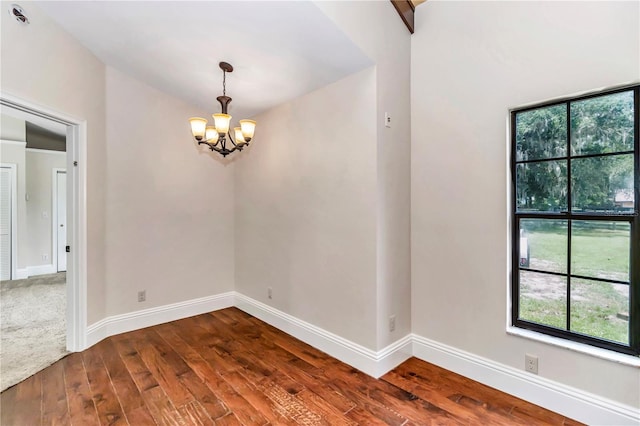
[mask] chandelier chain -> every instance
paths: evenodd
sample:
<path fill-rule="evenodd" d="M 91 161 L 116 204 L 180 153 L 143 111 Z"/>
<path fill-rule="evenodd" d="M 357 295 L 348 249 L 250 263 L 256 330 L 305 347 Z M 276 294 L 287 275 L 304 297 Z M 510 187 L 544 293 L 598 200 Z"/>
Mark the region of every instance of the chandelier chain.
<path fill-rule="evenodd" d="M 226 71 L 223 70 L 223 96 L 226 96 Z"/>

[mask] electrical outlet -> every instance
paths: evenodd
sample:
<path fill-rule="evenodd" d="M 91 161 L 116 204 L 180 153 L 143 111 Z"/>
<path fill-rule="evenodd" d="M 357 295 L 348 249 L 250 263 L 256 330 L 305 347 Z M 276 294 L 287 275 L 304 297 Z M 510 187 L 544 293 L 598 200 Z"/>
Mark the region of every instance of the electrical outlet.
<path fill-rule="evenodd" d="M 525 370 L 529 372 L 534 374 L 538 374 L 538 357 L 534 355 L 526 354 L 525 355 Z"/>
<path fill-rule="evenodd" d="M 389 113 L 387 112 L 385 112 L 385 120 L 384 118 L 385 127 L 390 128 L 391 128 L 391 117 Z"/>
<path fill-rule="evenodd" d="M 142 302 L 146 301 L 146 290 L 142 290 L 138 292 L 138 302 Z"/>
<path fill-rule="evenodd" d="M 43 261 L 47 261 L 48 259 L 48 254 L 42 254 L 42 259 Z"/>
<path fill-rule="evenodd" d="M 395 331 L 396 325 L 396 317 L 395 315 L 391 315 L 389 318 L 389 331 L 391 332 Z"/>
<path fill-rule="evenodd" d="M 272 288 L 270 287 L 268 287 L 268 298 L 271 299 L 272 299 Z"/>

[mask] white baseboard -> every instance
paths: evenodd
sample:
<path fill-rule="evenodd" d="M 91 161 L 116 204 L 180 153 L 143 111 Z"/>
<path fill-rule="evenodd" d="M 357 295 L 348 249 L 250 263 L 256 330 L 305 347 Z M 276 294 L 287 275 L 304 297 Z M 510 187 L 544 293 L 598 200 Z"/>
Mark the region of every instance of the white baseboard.
<path fill-rule="evenodd" d="M 26 269 L 28 277 L 36 276 L 38 275 L 53 274 L 57 272 L 56 269 L 55 265 L 51 264 L 46 265 L 28 266 Z"/>
<path fill-rule="evenodd" d="M 411 356 L 411 336 L 408 335 L 394 343 L 379 351 L 375 351 L 348 340 L 314 325 L 299 319 L 244 295 L 236 293 L 236 307 L 318 349 L 376 378 L 381 376 L 407 359 Z"/>
<path fill-rule="evenodd" d="M 379 351 L 372 350 L 234 291 L 221 294 L 114 316 L 106 318 L 88 327 L 86 343 L 88 347 L 109 336 L 234 306 L 318 349 L 374 377 L 378 378 L 413 356 L 568 417 L 588 424 L 609 425 L 640 425 L 640 410 L 635 408 L 504 365 L 414 334 L 410 334 Z"/>
<path fill-rule="evenodd" d="M 109 336 L 139 329 L 205 313 L 234 306 L 234 291 L 226 293 L 190 300 L 108 317 L 93 324 L 87 328 L 86 346 L 89 347 Z"/>
<path fill-rule="evenodd" d="M 28 269 L 26 268 L 22 269 L 17 269 L 16 271 L 16 275 L 14 279 L 25 279 L 29 277 Z"/>
<path fill-rule="evenodd" d="M 607 425 L 640 425 L 640 410 L 616 402 L 569 386 L 504 365 L 414 334 L 412 338 L 413 344 L 413 356 L 507 393 L 568 417 L 588 424 Z"/>

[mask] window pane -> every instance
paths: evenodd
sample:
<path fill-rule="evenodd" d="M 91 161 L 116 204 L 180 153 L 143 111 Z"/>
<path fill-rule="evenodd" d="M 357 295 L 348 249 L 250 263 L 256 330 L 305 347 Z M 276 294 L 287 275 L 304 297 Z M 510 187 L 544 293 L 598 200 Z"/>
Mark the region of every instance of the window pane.
<path fill-rule="evenodd" d="M 519 161 L 561 157 L 566 155 L 567 138 L 566 105 L 562 104 L 523 112 L 516 115 L 516 160 Z"/>
<path fill-rule="evenodd" d="M 633 91 L 628 91 L 615 94 L 602 96 L 571 103 L 571 145 L 572 155 L 583 155 L 634 150 L 634 101 Z"/>
<path fill-rule="evenodd" d="M 526 211 L 556 211 L 567 210 L 567 168 L 566 161 L 563 160 L 559 161 L 548 161 L 537 163 L 516 164 L 516 192 L 517 210 L 521 212 Z"/>
<path fill-rule="evenodd" d="M 575 159 L 571 161 L 572 197 L 572 211 L 599 212 L 605 213 L 609 212 L 628 213 L 633 212 L 634 204 L 634 163 L 633 154 Z"/>
<path fill-rule="evenodd" d="M 571 282 L 571 331 L 626 344 L 629 342 L 629 285 L 615 284 L 573 278 Z"/>
<path fill-rule="evenodd" d="M 521 219 L 520 224 L 519 263 L 521 267 L 553 272 L 567 273 L 568 222 L 564 220 L 532 219 Z"/>
<path fill-rule="evenodd" d="M 623 281 L 629 281 L 630 255 L 630 224 L 610 221 L 603 222 L 599 221 L 572 221 L 571 251 L 571 274 Z"/>
<path fill-rule="evenodd" d="M 561 329 L 566 329 L 566 278 L 559 276 L 526 271 L 521 271 L 519 280 L 520 284 L 520 308 L 519 317 L 520 319 L 550 326 Z"/>

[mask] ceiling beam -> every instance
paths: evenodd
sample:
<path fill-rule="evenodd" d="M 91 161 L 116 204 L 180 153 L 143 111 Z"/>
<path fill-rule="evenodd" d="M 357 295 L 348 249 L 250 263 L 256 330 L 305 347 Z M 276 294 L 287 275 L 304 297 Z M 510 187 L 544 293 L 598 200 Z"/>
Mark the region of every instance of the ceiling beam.
<path fill-rule="evenodd" d="M 414 32 L 414 17 L 415 7 L 411 0 L 390 0 L 393 5 L 403 21 L 409 30 L 413 34 Z"/>

